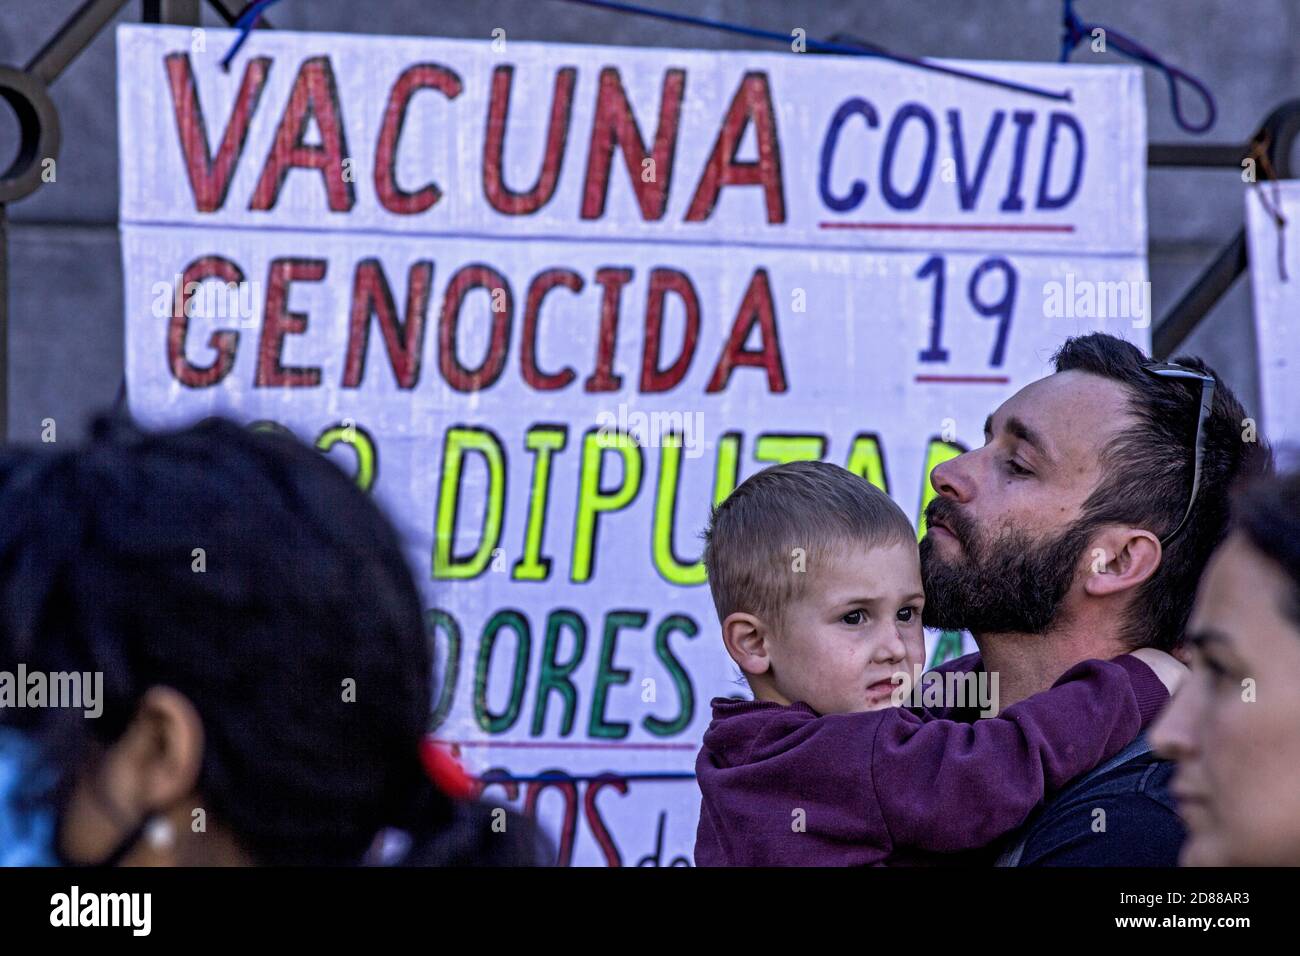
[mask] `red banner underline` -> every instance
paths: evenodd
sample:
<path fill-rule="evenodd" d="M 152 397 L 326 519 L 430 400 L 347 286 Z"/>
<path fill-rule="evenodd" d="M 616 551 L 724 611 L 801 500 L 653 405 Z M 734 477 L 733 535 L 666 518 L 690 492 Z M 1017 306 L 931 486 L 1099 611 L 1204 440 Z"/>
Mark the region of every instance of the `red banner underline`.
<path fill-rule="evenodd" d="M 914 381 L 920 383 L 949 383 L 972 384 L 1009 384 L 1009 376 L 993 375 L 939 375 L 931 374 L 925 375 L 919 374 L 915 376 Z"/>

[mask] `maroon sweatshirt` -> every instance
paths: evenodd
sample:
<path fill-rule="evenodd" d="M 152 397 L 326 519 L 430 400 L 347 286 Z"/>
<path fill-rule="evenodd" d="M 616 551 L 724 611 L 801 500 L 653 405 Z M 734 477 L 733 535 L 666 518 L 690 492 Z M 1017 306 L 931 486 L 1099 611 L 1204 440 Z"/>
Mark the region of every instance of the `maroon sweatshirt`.
<path fill-rule="evenodd" d="M 821 715 L 807 705 L 717 698 L 695 767 L 702 798 L 695 850 L 696 865 L 883 865 L 922 853 L 951 853 L 984 847 L 1021 825 L 1047 794 L 1120 752 L 1152 720 L 1169 697 L 1164 685 L 1141 660 L 1125 654 L 1109 662 L 1089 659 L 1071 668 L 1050 688 L 975 724 L 938 719 L 897 707 L 861 713 Z"/>

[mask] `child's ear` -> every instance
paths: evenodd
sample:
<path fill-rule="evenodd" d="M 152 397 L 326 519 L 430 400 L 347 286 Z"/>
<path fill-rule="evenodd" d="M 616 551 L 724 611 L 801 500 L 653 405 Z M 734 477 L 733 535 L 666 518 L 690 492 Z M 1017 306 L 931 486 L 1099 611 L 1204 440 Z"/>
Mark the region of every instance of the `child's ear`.
<path fill-rule="evenodd" d="M 746 675 L 758 675 L 767 672 L 771 665 L 766 645 L 768 632 L 762 620 L 751 614 L 740 612 L 734 612 L 726 617 L 722 623 L 722 635 L 727 652 Z"/>

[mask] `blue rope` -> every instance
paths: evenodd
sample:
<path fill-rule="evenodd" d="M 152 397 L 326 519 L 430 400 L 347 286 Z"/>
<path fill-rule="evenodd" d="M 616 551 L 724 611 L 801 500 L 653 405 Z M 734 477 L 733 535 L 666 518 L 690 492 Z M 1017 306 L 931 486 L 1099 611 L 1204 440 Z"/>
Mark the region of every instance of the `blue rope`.
<path fill-rule="evenodd" d="M 256 2 L 250 3 L 239 16 L 234 25 L 241 32 L 221 62 L 221 68 L 227 72 L 233 59 L 244 44 L 264 11 L 280 0 L 256 0 Z"/>
<path fill-rule="evenodd" d="M 938 64 L 925 60 L 893 53 L 873 44 L 861 43 L 849 44 L 807 39 L 806 48 L 813 52 L 860 56 L 874 56 L 902 64 L 971 81 L 1054 100 L 1072 102 L 1072 95 L 1069 91 L 1057 92 Z M 613 0 L 561 0 L 566 2 L 623 13 L 643 16 L 787 44 L 792 40 L 789 35 L 708 18 L 671 12 Z"/>
<path fill-rule="evenodd" d="M 1101 24 L 1084 22 L 1073 10 L 1074 0 L 1064 0 L 1063 13 L 1063 27 L 1060 61 L 1065 63 L 1074 49 L 1097 28 L 1104 31 L 1106 43 L 1122 55 L 1161 71 L 1169 87 L 1172 112 L 1175 120 L 1182 129 L 1191 133 L 1204 133 L 1215 123 L 1217 115 L 1216 103 L 1209 89 L 1196 77 L 1169 63 L 1135 39 Z M 1206 117 L 1200 125 L 1190 122 L 1184 114 L 1178 88 L 1179 79 L 1187 84 L 1200 96 L 1206 107 Z"/>

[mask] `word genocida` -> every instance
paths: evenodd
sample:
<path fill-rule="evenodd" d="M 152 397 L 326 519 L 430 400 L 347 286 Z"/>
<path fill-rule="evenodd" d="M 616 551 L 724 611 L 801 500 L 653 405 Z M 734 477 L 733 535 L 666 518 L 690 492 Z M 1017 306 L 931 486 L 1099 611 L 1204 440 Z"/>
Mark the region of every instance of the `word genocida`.
<path fill-rule="evenodd" d="M 166 347 L 169 372 L 183 386 L 199 389 L 218 385 L 235 369 L 243 331 L 260 311 L 253 388 L 314 388 L 323 384 L 320 366 L 286 366 L 283 356 L 287 337 L 308 334 L 309 314 L 288 307 L 294 285 L 324 281 L 330 264 L 325 258 L 285 257 L 269 261 L 262 305 L 251 316 L 243 304 L 248 286 L 243 268 L 227 257 L 207 254 L 190 262 L 174 283 L 155 283 L 155 312 L 169 317 Z M 452 390 L 468 393 L 486 390 L 498 382 L 506 368 L 512 338 L 519 337 L 520 375 L 525 386 L 540 392 L 568 389 L 579 376 L 575 368 L 541 369 L 538 356 L 543 303 L 558 289 L 581 295 L 587 282 L 576 270 L 562 267 L 544 268 L 529 279 L 520 321 L 515 290 L 506 275 L 488 263 L 468 263 L 447 279 L 437 321 L 437 372 Z M 398 308 L 383 264 L 378 258 L 365 258 L 353 270 L 339 385 L 347 390 L 362 387 L 373 326 L 377 326 L 399 390 L 412 390 L 420 384 L 434 282 L 434 262 L 422 259 L 409 265 L 405 319 Z M 657 267 L 649 271 L 642 330 L 642 356 L 638 386 L 641 393 L 667 392 L 679 386 L 694 362 L 704 320 L 701 298 L 689 274 L 675 268 Z M 789 390 L 778 333 L 778 312 L 768 269 L 758 267 L 740 296 L 728 336 L 713 364 L 704 392 L 724 392 L 734 369 L 748 366 L 764 372 L 770 393 Z M 636 276 L 629 266 L 597 268 L 592 279 L 599 287 L 593 367 L 580 386 L 587 393 L 613 392 L 623 388 L 623 378 L 614 368 L 624 289 Z M 475 295 L 487 309 L 487 350 L 480 361 L 465 360 L 460 353 L 460 327 L 481 320 L 481 311 L 467 304 Z M 207 362 L 192 353 L 191 324 L 215 311 L 221 317 L 242 316 L 209 334 Z M 671 302 L 685 319 L 679 355 L 667 362 L 662 357 L 665 317 Z M 209 281 L 224 287 L 237 306 L 212 310 L 213 296 L 203 294 Z M 751 336 L 759 340 L 754 349 L 746 346 Z M 325 316 L 325 328 L 339 316 Z"/>

